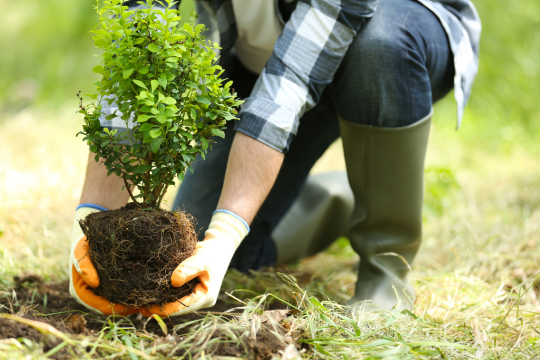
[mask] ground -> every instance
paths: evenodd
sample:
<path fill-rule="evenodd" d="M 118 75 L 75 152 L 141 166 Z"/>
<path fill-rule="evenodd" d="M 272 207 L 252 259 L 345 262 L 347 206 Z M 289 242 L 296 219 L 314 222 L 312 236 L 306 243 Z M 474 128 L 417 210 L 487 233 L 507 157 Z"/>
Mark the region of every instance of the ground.
<path fill-rule="evenodd" d="M 176 356 L 182 358 L 238 358 L 275 359 L 314 358 L 373 359 L 377 358 L 488 359 L 532 359 L 540 355 L 539 279 L 540 205 L 540 149 L 519 130 L 498 141 L 487 139 L 493 132 L 482 133 L 473 113 L 469 114 L 462 129 L 455 131 L 453 103 L 448 99 L 436 107 L 427 160 L 424 217 L 424 241 L 413 267 L 413 284 L 418 295 L 413 312 L 368 312 L 344 305 L 353 291 L 358 258 L 345 239 L 340 239 L 326 252 L 285 267 L 246 274 L 230 271 L 226 277 L 218 305 L 207 312 L 182 318 L 149 320 L 135 315 L 126 318 L 98 316 L 87 312 L 69 297 L 67 290 L 67 266 L 72 220 L 82 186 L 87 148 L 76 136 L 81 121 L 73 108 L 59 109 L 48 114 L 27 110 L 0 120 L 0 306 L 0 359 L 37 358 L 163 358 Z M 345 167 L 338 141 L 315 167 L 314 172 L 340 170 Z M 168 204 L 172 203 L 174 189 L 169 192 Z"/>

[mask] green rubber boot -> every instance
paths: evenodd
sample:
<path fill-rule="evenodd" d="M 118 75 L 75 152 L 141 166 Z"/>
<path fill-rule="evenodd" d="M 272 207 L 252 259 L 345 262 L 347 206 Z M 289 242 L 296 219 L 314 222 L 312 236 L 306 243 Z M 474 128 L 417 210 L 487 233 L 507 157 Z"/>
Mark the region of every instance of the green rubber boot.
<path fill-rule="evenodd" d="M 346 236 L 348 229 L 348 223 L 354 207 L 354 198 L 345 172 L 331 172 L 309 176 L 301 192 L 296 200 L 272 233 L 272 238 L 276 246 L 278 264 L 289 263 L 317 253 L 325 249 L 335 240 L 341 236 Z"/>
<path fill-rule="evenodd" d="M 339 119 L 349 182 L 355 197 L 355 206 L 350 222 L 348 237 L 353 248 L 360 255 L 359 271 L 355 294 L 348 303 L 352 304 L 368 300 L 370 309 L 412 309 L 415 301 L 415 293 L 408 281 L 409 267 L 417 252 L 421 242 L 424 163 L 430 128 L 432 113 L 411 126 L 396 128 L 382 128 L 362 125 Z"/>

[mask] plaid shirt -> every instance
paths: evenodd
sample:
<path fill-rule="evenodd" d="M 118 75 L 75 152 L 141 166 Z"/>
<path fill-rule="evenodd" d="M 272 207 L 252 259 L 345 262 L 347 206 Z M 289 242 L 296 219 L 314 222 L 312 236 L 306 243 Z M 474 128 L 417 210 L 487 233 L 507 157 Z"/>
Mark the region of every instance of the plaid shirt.
<path fill-rule="evenodd" d="M 286 152 L 298 129 L 300 119 L 304 113 L 316 105 L 325 87 L 332 82 L 333 77 L 354 37 L 367 19 L 374 15 L 378 0 L 299 0 L 274 47 L 274 50 L 251 94 L 245 101 L 239 115 L 242 121 L 235 128 L 281 152 Z M 472 85 L 478 69 L 478 55 L 481 26 L 477 12 L 470 0 L 417 0 L 432 11 L 439 19 L 448 36 L 454 57 L 455 71 L 454 92 L 458 110 L 458 128 L 461 123 L 464 109 L 470 94 Z M 205 24 L 208 29 L 206 35 L 210 41 L 220 43 L 222 58 L 233 48 L 237 37 L 236 23 L 231 0 L 197 1 L 198 21 Z"/>
<path fill-rule="evenodd" d="M 245 101 L 239 114 L 241 120 L 235 128 L 281 152 L 287 152 L 291 142 L 296 134 L 301 116 L 316 105 L 325 87 L 332 82 L 333 77 L 354 37 L 367 19 L 373 16 L 379 0 L 272 0 L 283 5 L 285 10 L 293 9 L 281 35 L 275 43 L 273 52 L 250 95 Z M 470 0 L 416 0 L 432 11 L 439 19 L 447 34 L 454 57 L 455 72 L 454 92 L 458 110 L 457 128 L 461 123 L 463 114 L 478 68 L 478 56 L 481 25 L 477 12 Z M 221 45 L 221 57 L 226 57 L 235 44 L 238 35 L 232 0 L 197 0 L 198 22 L 206 25 L 206 38 Z M 125 122 L 118 117 L 108 122 L 103 115 L 101 122 L 103 126 L 123 132 L 126 128 Z M 114 103 L 109 106 L 106 102 L 102 105 L 104 114 L 113 113 L 117 108 Z M 136 0 L 129 0 L 124 3 L 132 8 L 141 7 Z M 129 128 L 133 127 L 130 119 Z"/>

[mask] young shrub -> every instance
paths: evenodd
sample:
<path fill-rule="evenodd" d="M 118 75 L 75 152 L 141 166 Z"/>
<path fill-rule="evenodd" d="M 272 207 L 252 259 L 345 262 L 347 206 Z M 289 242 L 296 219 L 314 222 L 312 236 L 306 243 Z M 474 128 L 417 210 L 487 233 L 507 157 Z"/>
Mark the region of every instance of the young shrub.
<path fill-rule="evenodd" d="M 162 5 L 166 8 L 154 7 L 155 1 L 139 2 L 146 9 L 128 10 L 121 0 L 97 1 L 96 9 L 99 15 L 99 27 L 93 30 L 95 45 L 103 51 L 101 64 L 94 67 L 93 72 L 103 75 L 101 81 L 95 83 L 98 93 L 88 95 L 95 101 L 85 106 L 80 103 L 80 113 L 85 114 L 82 134 L 95 154 L 95 160 L 104 162 L 109 174 L 113 173 L 124 179 L 125 186 L 134 202 L 139 198 L 146 208 L 158 209 L 169 186 L 174 184 L 175 176 L 182 181 L 187 168 L 191 170 L 191 165 L 199 152 L 203 158 L 211 143 L 211 136 L 223 137 L 226 121 L 236 119 L 236 107 L 242 103 L 231 92 L 229 81 L 224 86 L 220 77 L 224 70 L 217 63 L 214 51 L 218 44 L 207 43 L 202 35 L 204 24 L 195 26 L 189 23 L 179 26 L 180 16 L 173 2 L 165 0 Z M 120 133 L 101 126 L 99 119 L 104 116 L 107 121 L 119 116 L 130 131 Z M 102 113 L 102 104 L 106 101 L 109 105 L 115 102 L 119 110 L 109 114 Z M 129 183 L 134 184 L 141 192 L 134 197 L 130 190 Z"/>
<path fill-rule="evenodd" d="M 231 93 L 230 82 L 223 85 L 220 76 L 224 70 L 216 64 L 215 45 L 207 43 L 202 35 L 205 26 L 186 23 L 179 27 L 180 17 L 172 2 L 168 0 L 157 8 L 152 0 L 138 3 L 144 8 L 132 10 L 122 4 L 122 0 L 97 1 L 96 8 L 99 15 L 99 27 L 93 31 L 96 46 L 102 50 L 102 62 L 92 70 L 102 75 L 102 80 L 96 83 L 98 93 L 90 95 L 94 102 L 84 106 L 80 97 L 80 113 L 84 114 L 83 135 L 95 157 L 106 166 L 108 173 L 121 177 L 134 203 L 119 209 L 94 213 L 79 222 L 88 240 L 89 252 L 101 282 L 93 291 L 112 302 L 138 308 L 177 301 L 191 293 L 198 280 L 194 279 L 178 288 L 171 286 L 171 275 L 178 265 L 194 253 L 197 241 L 192 217 L 182 212 L 145 211 L 149 209 L 158 210 L 168 188 L 177 176 L 182 181 L 185 173 L 199 153 L 203 158 L 210 145 L 212 136 L 224 136 L 223 130 L 228 120 L 236 119 L 236 107 L 242 103 Z M 104 128 L 100 122 L 103 118 L 110 121 L 124 121 L 127 131 L 120 132 L 112 126 Z M 104 102 L 119 108 L 113 113 L 103 113 Z M 138 188 L 139 194 L 134 196 L 130 189 L 132 183 Z"/>

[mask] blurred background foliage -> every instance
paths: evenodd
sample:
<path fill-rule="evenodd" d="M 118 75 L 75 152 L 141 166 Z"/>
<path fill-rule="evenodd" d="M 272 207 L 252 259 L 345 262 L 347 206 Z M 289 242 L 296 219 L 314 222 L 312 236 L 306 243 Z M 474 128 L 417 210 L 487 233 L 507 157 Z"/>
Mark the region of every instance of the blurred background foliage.
<path fill-rule="evenodd" d="M 58 0 L 43 1 L 35 0 L 18 1 L 0 0 L 0 50 L 0 111 L 11 114 L 28 107 L 34 107 L 53 111 L 64 105 L 72 106 L 77 103 L 75 95 L 81 89 L 83 93 L 94 92 L 93 82 L 100 78 L 90 70 L 101 60 L 95 56 L 100 53 L 94 46 L 90 30 L 96 26 L 98 18 L 94 9 L 96 1 L 80 1 Z M 193 6 L 193 1 L 184 1 L 181 6 L 183 13 L 188 15 Z"/>

